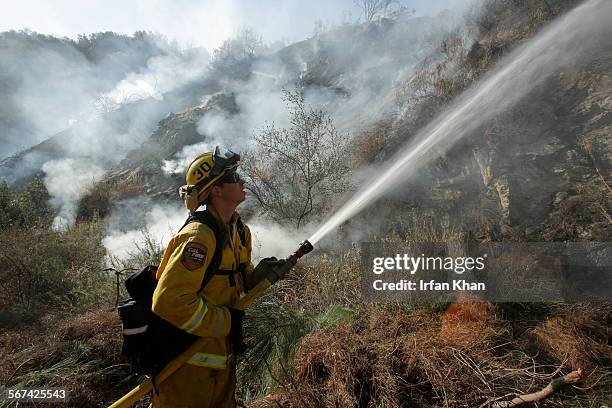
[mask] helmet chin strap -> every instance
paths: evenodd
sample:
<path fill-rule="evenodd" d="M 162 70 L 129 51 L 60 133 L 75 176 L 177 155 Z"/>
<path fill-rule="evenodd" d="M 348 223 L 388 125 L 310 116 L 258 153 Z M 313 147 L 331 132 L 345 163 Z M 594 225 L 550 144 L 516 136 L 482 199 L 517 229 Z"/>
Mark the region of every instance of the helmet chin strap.
<path fill-rule="evenodd" d="M 195 213 L 197 209 L 200 205 L 199 194 L 197 190 L 193 188 L 193 186 L 184 185 L 179 188 L 179 195 L 183 201 L 185 206 L 188 210 L 190 214 Z"/>

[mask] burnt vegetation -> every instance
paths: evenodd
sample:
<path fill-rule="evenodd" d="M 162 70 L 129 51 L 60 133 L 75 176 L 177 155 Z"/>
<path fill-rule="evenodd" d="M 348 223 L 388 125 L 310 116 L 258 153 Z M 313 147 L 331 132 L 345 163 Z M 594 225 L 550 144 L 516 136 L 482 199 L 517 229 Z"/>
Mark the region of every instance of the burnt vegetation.
<path fill-rule="evenodd" d="M 246 312 L 245 333 L 248 350 L 239 362 L 238 398 L 250 407 L 490 407 L 521 394 L 538 392 L 554 379 L 581 368 L 581 383 L 561 389 L 538 406 L 609 407 L 612 387 L 612 306 L 604 303 L 492 303 L 465 297 L 454 302 L 419 305 L 370 303 L 362 297 L 360 248 L 332 241 L 326 251 L 312 254 Z M 466 242 L 609 241 L 612 211 L 610 165 L 604 154 L 609 136 L 599 121 L 578 129 L 569 127 L 576 103 L 583 110 L 588 89 L 596 88 L 595 73 L 578 69 L 554 79 L 551 93 L 541 89 L 535 102 L 508 112 L 479 129 L 474 146 L 462 147 L 441 157 L 422 174 L 429 183 L 412 185 L 411 196 L 396 195 L 339 228 L 338 241 L 349 241 L 361 220 L 386 218 L 366 238 L 403 245 L 424 242 L 458 244 Z M 121 332 L 114 308 L 117 286 L 126 276 L 105 272 L 104 221 L 115 201 L 142 196 L 145 183 L 137 171 L 129 181 L 105 180 L 92 187 L 79 205 L 76 225 L 62 230 L 52 229 L 54 212 L 42 180 L 36 179 L 19 189 L 0 183 L 0 383 L 12 387 L 68 387 L 72 399 L 67 406 L 107 406 L 139 382 L 120 355 Z M 307 105 L 299 88 L 284 93 L 291 121 L 285 129 L 272 123 L 258 129 L 244 166 L 258 209 L 279 223 L 299 228 L 324 217 L 350 188 L 350 173 L 387 159 L 509 51 L 529 39 L 553 19 L 577 5 L 577 0 L 488 0 L 467 20 L 475 36 L 452 33 L 441 41 L 435 57 L 426 58 L 396 84 L 391 95 L 392 113 L 371 122 L 350 138 L 336 128 L 330 114 Z M 578 173 L 563 172 L 559 189 L 550 193 L 543 216 L 525 215 L 511 194 L 517 190 L 511 176 L 498 174 L 492 164 L 500 160 L 495 142 L 501 134 L 515 137 L 526 130 L 518 126 L 541 101 L 570 100 L 566 105 L 554 104 L 559 122 L 556 132 L 563 145 L 557 156 L 537 160 L 545 161 L 563 157 Z M 27 41 L 35 46 L 71 47 L 98 64 L 118 44 L 135 41 L 143 56 L 158 53 L 146 32 L 127 38 L 107 33 L 78 38 L 77 42 L 15 32 L 2 34 L 2 41 Z M 215 51 L 211 66 L 223 80 L 246 80 L 252 65 L 265 47 L 258 35 L 247 30 Z M 162 246 L 148 235 L 144 245 L 126 261 L 112 261 L 116 270 L 136 268 L 159 261 Z M 365 7 L 380 7 L 365 17 L 372 31 L 390 23 L 399 2 L 357 2 Z M 303 86 L 333 83 L 321 52 L 321 65 L 311 64 L 300 79 Z M 188 111 L 164 119 L 183 123 Z M 0 112 L 0 121 L 11 117 L 10 106 Z M 603 121 L 609 113 L 603 106 L 598 117 Z M 569 137 L 580 132 L 577 144 Z M 148 156 L 138 162 L 141 171 Z M 427 197 L 419 204 L 413 196 Z M 198 120 L 190 119 L 190 130 Z M 518 144 L 510 136 L 508 145 Z"/>

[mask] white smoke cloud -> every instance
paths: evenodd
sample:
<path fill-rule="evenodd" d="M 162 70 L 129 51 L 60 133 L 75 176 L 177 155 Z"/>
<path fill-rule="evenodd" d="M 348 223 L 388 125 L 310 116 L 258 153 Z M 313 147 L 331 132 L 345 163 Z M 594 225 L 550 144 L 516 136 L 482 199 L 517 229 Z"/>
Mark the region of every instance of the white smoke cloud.
<path fill-rule="evenodd" d="M 203 48 L 181 49 L 174 43 L 167 42 L 163 37 L 150 34 L 139 37 L 123 37 L 108 33 L 95 35 L 90 49 L 79 43 L 79 48 L 68 40 L 42 39 L 34 33 L 17 33 L 2 33 L 7 46 L 0 49 L 0 80 L 11 84 L 4 106 L 0 111 L 3 125 L 8 123 L 8 128 L 0 141 L 0 159 L 30 147 L 48 138 L 47 145 L 52 147 L 39 153 L 47 160 L 88 158 L 106 169 L 123 159 L 125 154 L 148 138 L 158 122 L 171 111 L 181 111 L 192 104 L 190 98 L 197 99 L 197 95 L 189 95 L 189 92 L 173 93 L 177 88 L 205 75 L 208 69 L 209 53 Z M 28 177 L 40 169 L 40 165 L 23 165 L 20 160 L 6 169 L 0 167 L 0 177 L 10 182 Z M 146 98 L 142 103 L 133 103 L 124 110 L 115 112 L 122 104 Z M 33 42 L 32 48 L 23 48 L 28 42 Z"/>
<path fill-rule="evenodd" d="M 125 260 L 142 248 L 145 242 L 145 234 L 165 247 L 170 238 L 178 231 L 185 221 L 188 215 L 186 210 L 177 206 L 167 205 L 154 205 L 151 209 L 143 213 L 142 219 L 147 221 L 142 229 L 119 230 L 120 225 L 114 225 L 112 229 L 102 241 L 108 255 L 120 260 Z M 251 231 L 253 244 L 252 259 L 254 263 L 265 257 L 275 256 L 279 258 L 285 257 L 292 253 L 305 238 L 315 229 L 311 226 L 297 231 L 284 227 L 262 218 L 254 218 L 246 221 Z"/>
<path fill-rule="evenodd" d="M 259 74 L 254 76 L 252 80 L 247 82 L 237 82 L 227 85 L 233 92 L 238 113 L 227 112 L 214 105 L 214 102 L 208 102 L 210 110 L 199 120 L 197 130 L 207 141 L 183 147 L 172 159 L 163 161 L 162 170 L 167 174 L 179 174 L 185 171 L 189 163 L 199 154 L 206 151 L 211 151 L 218 145 L 240 153 L 252 143 L 252 134 L 265 124 L 273 122 L 277 125 L 285 127 L 288 123 L 288 113 L 287 108 L 281 98 L 282 90 L 276 76 Z M 280 72 L 285 69 L 280 66 L 272 66 L 268 64 L 267 71 Z"/>
<path fill-rule="evenodd" d="M 112 107 L 117 108 L 124 104 L 147 98 L 153 98 L 157 100 L 163 100 L 163 94 L 203 76 L 208 71 L 209 54 L 203 49 L 194 49 L 180 54 L 173 52 L 167 55 L 153 57 L 147 61 L 146 68 L 138 72 L 131 72 L 114 87 L 111 91 L 100 96 L 100 100 L 108 100 L 112 102 Z"/>
<path fill-rule="evenodd" d="M 132 78 L 121 80 L 113 90 L 100 96 L 101 100 L 110 100 L 113 104 L 113 108 L 118 108 L 124 104 L 151 97 L 157 100 L 163 100 L 163 96 L 161 92 L 152 86 L 147 80 L 138 78 Z M 155 78 L 148 79 L 154 84 L 156 84 Z M 135 76 L 137 75 L 131 74 L 128 76 Z"/>
<path fill-rule="evenodd" d="M 53 224 L 55 228 L 60 228 L 68 226 L 72 224 L 76 218 L 77 206 L 79 201 L 84 195 L 90 191 L 94 184 L 102 178 L 104 170 L 92 163 L 84 160 L 68 159 L 57 160 L 49 161 L 43 164 L 42 169 L 45 173 L 44 182 L 47 189 L 51 197 L 50 203 L 54 208 L 58 209 L 58 214 L 54 220 Z"/>
<path fill-rule="evenodd" d="M 244 118 L 240 115 L 232 115 L 216 110 L 208 111 L 199 122 L 197 128 L 198 133 L 205 135 L 210 142 L 209 144 L 213 146 L 221 144 L 230 149 L 235 148 L 235 145 L 240 143 L 244 138 L 245 128 Z"/>
<path fill-rule="evenodd" d="M 260 81 L 256 79 L 240 86 L 235 93 L 236 104 L 239 110 L 239 114 L 231 115 L 212 111 L 203 117 L 198 124 L 198 130 L 201 134 L 209 136 L 217 143 L 223 143 L 229 147 L 248 146 L 251 142 L 253 133 L 266 122 L 273 122 L 283 124 L 287 122 L 288 114 L 286 108 L 281 100 L 281 90 L 277 87 L 268 88 L 261 85 Z"/>
<path fill-rule="evenodd" d="M 145 233 L 149 235 L 155 242 L 162 243 L 164 247 L 175 232 L 182 226 L 188 215 L 186 210 L 174 206 L 166 205 L 156 205 L 143 215 L 143 218 L 146 222 L 143 228 L 124 231 L 118 229 L 110 231 L 102 242 L 107 251 L 107 254 L 120 260 L 128 259 L 131 255 L 137 252 L 146 243 Z"/>
<path fill-rule="evenodd" d="M 274 256 L 278 258 L 282 258 L 286 257 L 295 251 L 301 242 L 305 240 L 314 230 L 314 226 L 308 226 L 298 231 L 294 229 L 282 226 L 271 221 L 261 218 L 254 218 L 249 220 L 247 224 L 251 230 L 252 238 L 252 259 L 255 264 L 262 258 Z"/>
<path fill-rule="evenodd" d="M 200 154 L 207 151 L 213 151 L 216 143 L 203 142 L 192 145 L 184 146 L 179 153 L 176 154 L 174 159 L 170 160 L 164 160 L 162 166 L 162 171 L 167 174 L 185 174 L 188 166 L 194 159 L 196 157 Z"/>

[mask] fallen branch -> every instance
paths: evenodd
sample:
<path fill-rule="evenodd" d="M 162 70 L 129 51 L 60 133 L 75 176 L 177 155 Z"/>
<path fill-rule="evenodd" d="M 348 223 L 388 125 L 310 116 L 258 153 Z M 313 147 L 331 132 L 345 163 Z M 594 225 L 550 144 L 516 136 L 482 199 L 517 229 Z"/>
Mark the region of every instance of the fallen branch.
<path fill-rule="evenodd" d="M 564 386 L 570 384 L 574 384 L 581 380 L 582 372 L 580 368 L 562 377 L 557 378 L 553 380 L 544 388 L 537 392 L 518 396 L 509 401 L 495 401 L 500 398 L 490 399 L 479 407 L 482 408 L 489 405 L 492 408 L 513 408 L 527 403 L 531 403 L 543 400 L 558 391 Z"/>

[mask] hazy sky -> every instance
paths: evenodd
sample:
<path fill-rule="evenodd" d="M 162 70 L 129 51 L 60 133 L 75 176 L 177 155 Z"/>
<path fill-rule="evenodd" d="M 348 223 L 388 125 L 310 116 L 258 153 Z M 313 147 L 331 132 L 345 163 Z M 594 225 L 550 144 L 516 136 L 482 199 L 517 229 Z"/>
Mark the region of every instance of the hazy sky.
<path fill-rule="evenodd" d="M 37 32 L 75 38 L 77 34 L 107 31 L 130 34 L 137 30 L 155 31 L 177 40 L 184 45 L 205 46 L 210 50 L 219 46 L 222 41 L 242 27 L 250 27 L 263 36 L 266 42 L 284 39 L 292 42 L 304 39 L 312 34 L 315 21 L 319 19 L 335 25 L 347 19 L 354 22 L 361 14 L 352 0 L 190 0 L 3 0 L 3 11 L 0 15 L 0 31 L 15 30 L 27 28 Z M 459 0 L 404 0 L 403 4 L 416 10 L 416 15 L 433 15 L 456 4 Z"/>

